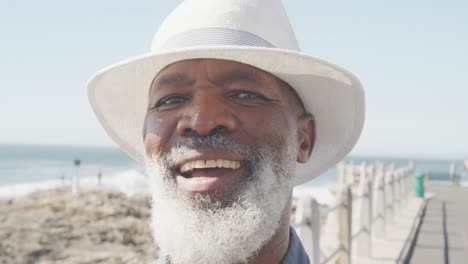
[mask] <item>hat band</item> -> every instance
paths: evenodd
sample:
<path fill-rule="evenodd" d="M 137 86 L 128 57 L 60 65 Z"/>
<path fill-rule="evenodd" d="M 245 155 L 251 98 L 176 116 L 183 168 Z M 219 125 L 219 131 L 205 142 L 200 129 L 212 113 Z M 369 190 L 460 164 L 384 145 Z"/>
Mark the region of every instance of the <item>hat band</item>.
<path fill-rule="evenodd" d="M 173 49 L 177 49 L 195 46 L 246 46 L 259 47 L 276 48 L 272 44 L 256 35 L 248 32 L 238 30 L 222 28 L 201 28 L 183 32 L 178 34 L 167 40 L 165 44 L 161 46 L 161 50 Z"/>

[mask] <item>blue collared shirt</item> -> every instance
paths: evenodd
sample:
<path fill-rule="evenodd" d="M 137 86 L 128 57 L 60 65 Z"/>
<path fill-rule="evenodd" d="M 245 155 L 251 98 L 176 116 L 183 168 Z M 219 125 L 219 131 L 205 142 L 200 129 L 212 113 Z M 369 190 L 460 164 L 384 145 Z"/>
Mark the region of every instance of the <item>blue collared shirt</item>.
<path fill-rule="evenodd" d="M 281 264 L 310 264 L 310 261 L 308 256 L 304 249 L 302 244 L 294 229 L 291 226 L 290 229 L 289 243 L 287 251 L 281 262 Z M 166 264 L 165 258 L 161 258 L 155 262 L 151 264 Z"/>
<path fill-rule="evenodd" d="M 285 256 L 283 258 L 281 262 L 281 264 L 310 264 L 310 261 L 308 256 L 299 238 L 294 229 L 294 228 L 290 227 L 290 232 L 288 249 Z"/>

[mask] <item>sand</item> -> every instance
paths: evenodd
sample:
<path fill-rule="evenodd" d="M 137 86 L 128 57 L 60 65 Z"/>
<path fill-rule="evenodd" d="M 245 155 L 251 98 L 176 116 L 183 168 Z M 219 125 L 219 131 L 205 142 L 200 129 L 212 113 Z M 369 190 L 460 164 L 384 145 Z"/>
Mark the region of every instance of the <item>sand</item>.
<path fill-rule="evenodd" d="M 0 199 L 0 264 L 28 264 L 32 263 L 47 264 L 89 264 L 93 263 L 128 264 L 148 264 L 157 259 L 158 249 L 153 240 L 149 226 L 150 216 L 150 195 L 141 193 L 131 196 L 119 191 L 108 189 L 86 189 L 76 196 L 71 194 L 70 188 L 55 189 L 39 191 L 26 196 L 4 199 Z M 293 198 L 291 221 L 294 222 L 294 213 L 297 201 Z"/>
<path fill-rule="evenodd" d="M 77 196 L 73 196 L 68 189 L 55 189 L 53 190 L 36 192 L 27 196 L 0 200 L 0 263 L 4 264 L 39 263 L 65 263 L 70 264 L 79 263 L 83 264 L 88 263 L 149 263 L 157 258 L 157 248 L 154 244 L 149 227 L 150 211 L 150 195 L 139 194 L 129 197 L 121 192 L 109 190 L 84 190 Z"/>

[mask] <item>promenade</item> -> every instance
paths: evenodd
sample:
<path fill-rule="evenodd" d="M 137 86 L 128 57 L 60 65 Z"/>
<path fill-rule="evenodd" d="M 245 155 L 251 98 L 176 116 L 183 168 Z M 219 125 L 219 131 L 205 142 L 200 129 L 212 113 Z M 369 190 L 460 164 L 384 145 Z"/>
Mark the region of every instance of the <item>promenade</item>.
<path fill-rule="evenodd" d="M 464 264 L 468 263 L 468 187 L 458 187 L 446 185 L 427 184 L 426 189 L 426 196 L 434 195 L 434 197 L 428 200 L 422 219 L 421 224 L 413 242 L 414 246 L 407 263 L 416 264 Z"/>
<path fill-rule="evenodd" d="M 397 168 L 392 164 L 386 166 L 381 162 L 376 162 L 372 164 L 356 164 L 352 163 L 341 163 L 337 166 L 338 176 L 338 182 L 327 186 L 337 199 L 335 206 L 321 208 L 315 198 L 305 195 L 297 198 L 296 209 L 294 215 L 293 225 L 311 259 L 311 263 L 318 264 L 338 263 L 343 264 L 357 263 L 362 264 L 377 264 L 404 263 L 409 252 L 423 213 L 427 200 L 414 197 L 412 185 L 414 172 L 412 163 Z"/>
<path fill-rule="evenodd" d="M 416 198 L 414 184 L 416 180 L 412 162 L 405 166 L 396 167 L 392 164 L 386 166 L 379 161 L 369 165 L 363 163 L 359 165 L 351 162 L 337 165 L 338 182 L 327 186 L 337 199 L 336 206 L 321 208 L 315 198 L 306 196 L 298 197 L 293 224 L 311 259 L 311 263 L 318 264 L 338 263 L 343 264 L 357 263 L 362 264 L 468 264 L 468 187 L 425 183 L 425 198 Z"/>

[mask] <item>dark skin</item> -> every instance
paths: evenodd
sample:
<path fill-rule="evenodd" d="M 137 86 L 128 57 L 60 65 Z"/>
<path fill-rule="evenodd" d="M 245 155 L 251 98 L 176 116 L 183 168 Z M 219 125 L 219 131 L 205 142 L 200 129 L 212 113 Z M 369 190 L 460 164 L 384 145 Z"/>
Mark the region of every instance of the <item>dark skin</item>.
<path fill-rule="evenodd" d="M 255 148 L 259 148 L 266 145 L 272 147 L 287 144 L 283 139 L 294 137 L 298 142 L 296 157 L 297 162 L 304 163 L 309 159 L 315 141 L 315 128 L 313 116 L 306 113 L 298 96 L 291 87 L 276 77 L 255 67 L 231 61 L 211 59 L 198 59 L 177 62 L 166 67 L 154 79 L 151 87 L 144 134 L 144 143 L 147 154 L 156 154 L 167 153 L 181 138 L 197 136 L 201 137 L 218 133 L 232 140 Z M 291 196 L 280 220 L 280 227 L 272 238 L 248 263 L 280 263 L 288 248 L 291 204 Z M 199 150 L 204 155 L 211 150 Z M 238 171 L 242 172 L 242 166 Z"/>

